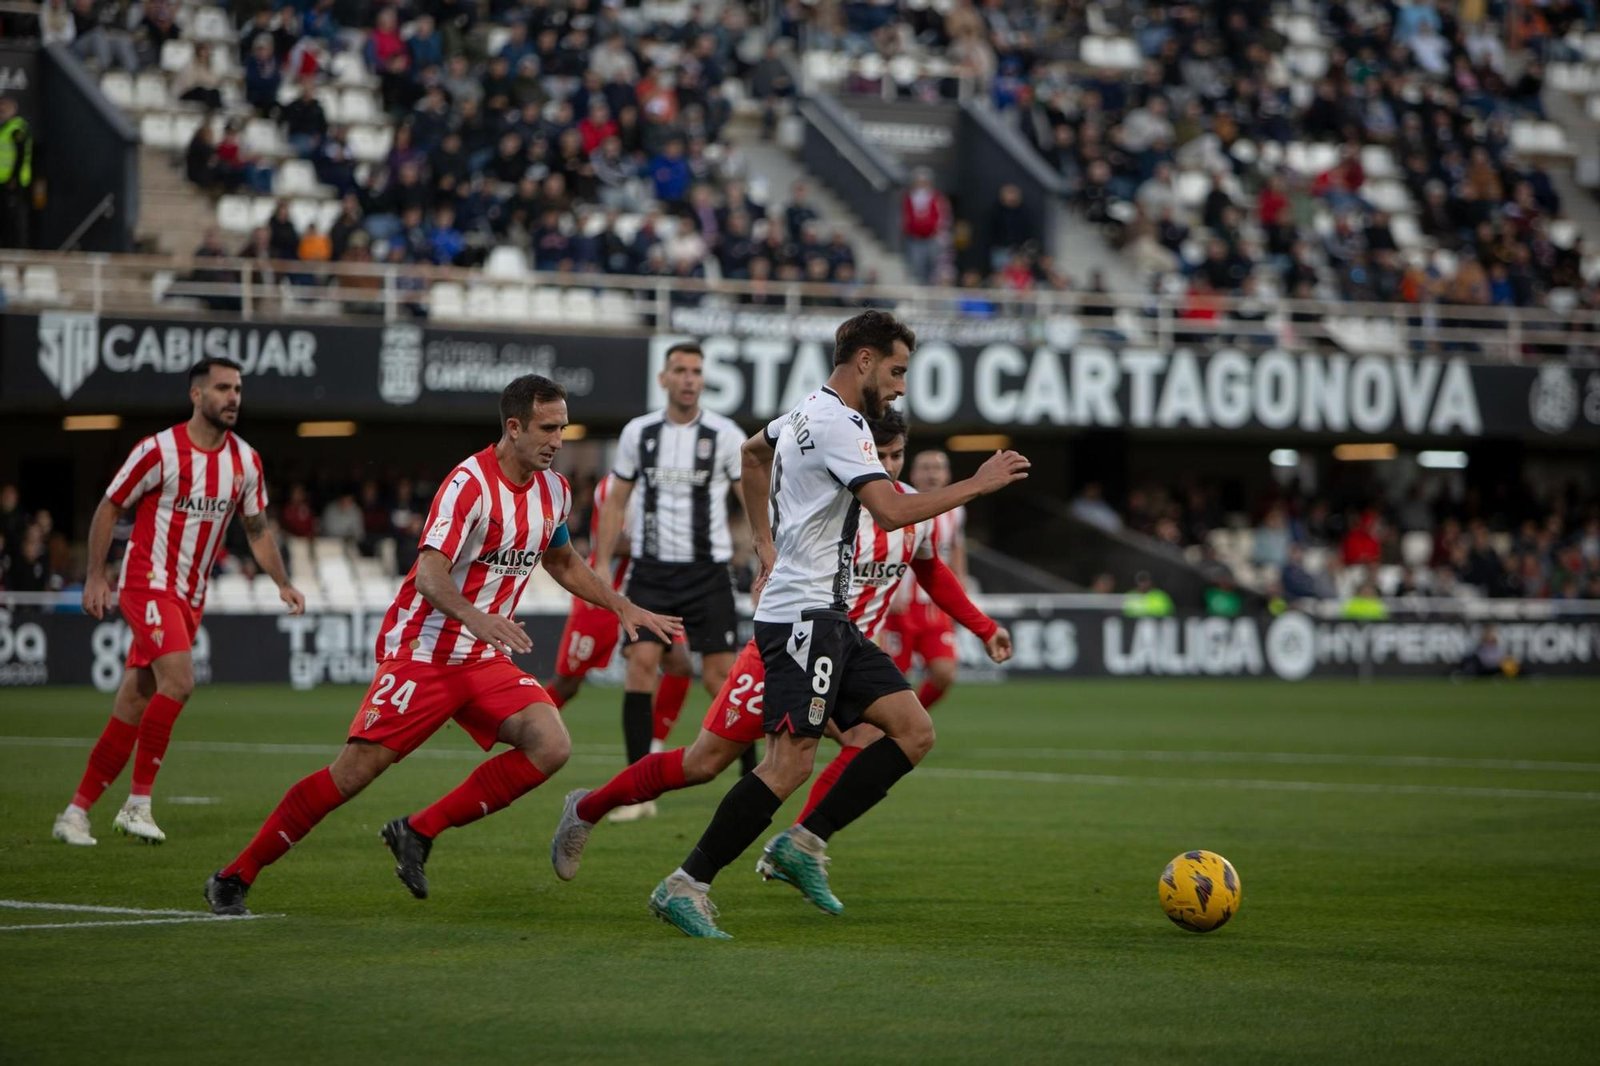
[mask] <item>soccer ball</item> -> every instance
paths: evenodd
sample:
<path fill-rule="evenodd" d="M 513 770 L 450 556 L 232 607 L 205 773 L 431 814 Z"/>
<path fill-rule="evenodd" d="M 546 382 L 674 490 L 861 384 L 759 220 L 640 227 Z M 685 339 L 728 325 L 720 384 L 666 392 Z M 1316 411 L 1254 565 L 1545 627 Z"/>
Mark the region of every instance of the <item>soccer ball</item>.
<path fill-rule="evenodd" d="M 1196 932 L 1207 932 L 1226 924 L 1239 909 L 1242 898 L 1242 886 L 1235 868 L 1223 857 L 1210 851 L 1194 850 L 1178 855 L 1167 864 L 1157 885 L 1161 904 L 1168 917 L 1182 928 Z"/>

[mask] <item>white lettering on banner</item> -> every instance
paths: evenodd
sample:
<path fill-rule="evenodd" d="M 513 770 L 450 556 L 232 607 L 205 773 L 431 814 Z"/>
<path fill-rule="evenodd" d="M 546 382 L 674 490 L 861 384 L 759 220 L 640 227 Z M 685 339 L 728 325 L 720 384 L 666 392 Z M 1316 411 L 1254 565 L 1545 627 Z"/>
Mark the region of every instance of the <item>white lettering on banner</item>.
<path fill-rule="evenodd" d="M 1017 398 L 1015 392 L 1005 389 L 1000 375 L 1020 375 L 1026 368 L 1026 359 L 1017 348 L 1009 345 L 993 345 L 983 350 L 977 358 L 975 376 L 975 399 L 982 417 L 996 425 L 1016 422 Z M 911 401 L 915 412 L 915 398 Z"/>
<path fill-rule="evenodd" d="M 1131 620 L 1113 616 L 1103 620 L 1104 667 L 1113 675 L 1160 675 L 1183 676 L 1203 674 L 1229 676 L 1261 673 L 1264 665 L 1259 630 L 1255 618 L 1150 618 Z"/>
<path fill-rule="evenodd" d="M 550 378 L 563 386 L 574 398 L 590 395 L 595 389 L 595 375 L 588 367 L 560 367 L 555 345 L 514 341 L 499 343 L 493 340 L 447 335 L 427 340 L 422 353 L 422 381 L 427 391 L 445 393 L 499 393 L 511 380 L 529 374 L 538 374 Z"/>
<path fill-rule="evenodd" d="M 951 345 L 940 342 L 932 342 L 920 346 L 909 368 L 906 401 L 918 422 L 933 424 L 948 422 L 957 415 L 962 395 L 962 366 L 959 354 Z"/>
<path fill-rule="evenodd" d="M 49 681 L 47 638 L 42 627 L 34 622 L 13 623 L 13 616 L 9 610 L 0 607 L 0 687 L 42 685 Z"/>
<path fill-rule="evenodd" d="M 1284 429 L 1293 424 L 1295 418 L 1297 381 L 1296 369 L 1292 357 L 1282 351 L 1270 351 L 1256 358 L 1252 397 L 1256 417 L 1263 426 L 1270 429 Z"/>
<path fill-rule="evenodd" d="M 1175 427 L 1181 422 L 1203 429 L 1210 424 L 1205 407 L 1198 368 L 1192 353 L 1180 350 L 1171 357 L 1156 416 L 1156 424 L 1163 427 Z"/>
<path fill-rule="evenodd" d="M 289 679 L 292 688 L 298 690 L 311 689 L 322 683 L 369 683 L 375 670 L 374 650 L 382 623 L 382 613 L 346 612 L 277 617 L 277 629 L 288 637 Z"/>
<path fill-rule="evenodd" d="M 90 635 L 91 663 L 91 681 L 100 692 L 109 693 L 116 691 L 123 679 L 128 652 L 132 643 L 132 630 L 121 620 L 102 622 L 96 625 Z M 209 683 L 212 679 L 209 633 L 203 625 L 196 632 L 191 649 L 191 658 L 194 679 L 197 684 Z"/>
<path fill-rule="evenodd" d="M 1086 347 L 1076 350 L 1072 362 L 1072 394 L 1074 398 L 1073 421 L 1080 425 L 1095 425 L 1109 427 L 1121 425 L 1122 417 L 1117 407 L 1116 392 L 1118 373 L 1116 361 L 1110 352 L 1103 349 Z"/>
<path fill-rule="evenodd" d="M 144 371 L 180 374 L 202 358 L 227 358 L 239 363 L 245 375 L 273 374 L 285 377 L 313 377 L 316 373 L 317 335 L 308 331 L 226 327 L 197 328 L 144 326 L 140 327 L 124 323 L 103 330 L 100 344 L 102 364 L 113 373 Z"/>

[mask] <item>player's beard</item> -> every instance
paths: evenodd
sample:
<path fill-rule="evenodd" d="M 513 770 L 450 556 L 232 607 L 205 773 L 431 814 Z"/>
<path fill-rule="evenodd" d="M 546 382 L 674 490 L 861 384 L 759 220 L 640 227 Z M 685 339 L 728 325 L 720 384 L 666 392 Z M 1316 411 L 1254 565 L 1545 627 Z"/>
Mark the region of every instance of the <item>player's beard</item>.
<path fill-rule="evenodd" d="M 227 409 L 222 407 L 212 410 L 202 407 L 202 417 L 216 429 L 220 432 L 226 432 L 232 429 L 237 419 L 237 407 L 232 412 L 232 420 L 228 420 L 228 414 Z"/>
<path fill-rule="evenodd" d="M 887 411 L 888 405 L 883 402 L 882 395 L 875 385 L 867 384 L 862 387 L 862 396 L 865 414 L 871 419 L 881 418 Z"/>

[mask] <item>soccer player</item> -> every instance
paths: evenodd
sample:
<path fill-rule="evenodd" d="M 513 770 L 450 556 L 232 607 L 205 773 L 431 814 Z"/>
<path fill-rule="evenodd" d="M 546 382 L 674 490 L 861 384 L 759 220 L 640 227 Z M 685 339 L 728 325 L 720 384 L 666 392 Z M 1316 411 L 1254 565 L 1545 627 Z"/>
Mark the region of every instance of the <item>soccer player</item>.
<path fill-rule="evenodd" d="M 932 602 L 922 585 L 904 585 L 891 610 L 884 641 L 899 668 L 909 676 L 914 658 L 922 660 L 924 675 L 917 699 L 930 710 L 951 688 L 958 674 L 955 634 L 951 617 Z M 965 537 L 966 511 L 962 506 L 934 517 L 934 537 L 941 557 L 964 587 L 968 579 Z M 951 469 L 948 455 L 938 448 L 920 451 L 912 462 L 910 480 L 918 492 L 931 492 L 950 483 Z"/>
<path fill-rule="evenodd" d="M 615 614 L 575 596 L 558 645 L 553 681 L 546 689 L 558 710 L 576 695 L 589 671 L 603 669 L 609 664 L 621 632 Z M 652 705 L 651 751 L 663 750 L 666 739 L 679 716 L 691 682 L 691 670 L 684 642 L 679 638 L 663 658 L 663 671 Z M 592 539 L 598 539 L 600 513 L 614 480 L 609 474 L 596 485 L 590 527 Z M 620 591 L 624 585 L 629 562 L 627 551 L 617 550 L 611 562 L 612 587 Z M 592 546 L 587 562 L 594 569 L 598 558 Z"/>
<path fill-rule="evenodd" d="M 661 793 L 704 783 L 717 776 L 763 735 L 762 709 L 765 673 L 759 648 L 753 640 L 745 646 L 705 718 L 699 735 L 691 746 L 644 757 L 595 791 L 579 789 L 569 793 L 551 848 L 551 861 L 559 878 L 569 881 L 575 876 L 590 833 L 601 817 L 616 806 L 652 800 Z M 997 664 L 1011 657 L 1011 635 L 969 601 L 956 578 L 936 553 L 932 520 L 902 529 L 885 531 L 872 522 L 862 522 L 856 536 L 849 615 L 868 640 L 875 640 L 885 623 L 890 602 L 904 584 L 909 570 L 930 593 L 932 601 L 956 617 L 983 642 Z M 805 820 L 856 755 L 883 734 L 865 721 L 837 737 L 842 749 L 816 780 L 796 824 Z M 911 492 L 897 480 L 904 462 L 906 427 L 898 411 L 869 422 L 879 459 L 898 492 Z"/>
<path fill-rule="evenodd" d="M 702 682 L 713 695 L 721 688 L 734 659 L 737 623 L 729 562 L 734 552 L 728 517 L 728 494 L 741 475 L 742 431 L 731 420 L 701 408 L 704 356 L 700 346 L 685 342 L 669 347 L 657 381 L 667 396 L 666 407 L 628 422 L 620 437 L 612 474 L 616 481 L 602 508 L 595 550 L 597 569 L 608 567 L 626 516 L 632 558 L 625 587 L 629 597 L 646 609 L 682 616 L 690 650 L 702 654 Z M 622 715 L 627 761 L 633 763 L 650 751 L 653 697 L 665 648 L 646 631 L 625 644 L 626 673 Z M 630 513 L 637 484 L 642 499 Z M 652 808 L 630 811 L 631 816 L 647 815 Z"/>
<path fill-rule="evenodd" d="M 137 748 L 129 797 L 113 821 L 115 831 L 155 845 L 167 839 L 151 814 L 151 792 L 176 720 L 195 687 L 191 648 L 202 617 L 208 578 L 235 510 L 242 515 L 253 558 L 278 586 L 280 597 L 292 615 L 304 611 L 304 599 L 288 580 L 278 545 L 266 519 L 267 490 L 259 454 L 233 432 L 242 402 L 242 368 L 231 360 L 210 357 L 194 364 L 189 373 L 190 419 L 139 441 L 113 479 L 91 520 L 83 608 L 98 620 L 116 605 L 132 633 L 123 679 L 114 698 L 112 711 L 69 806 L 55 819 L 52 836 L 70 845 L 95 846 L 87 812 L 122 771 Z M 135 520 L 115 592 L 106 578 L 106 561 L 116 523 L 131 510 Z"/>
<path fill-rule="evenodd" d="M 834 368 L 826 384 L 743 444 L 743 489 L 760 568 L 756 584 L 755 636 L 766 672 L 762 723 L 769 740 L 765 760 L 730 789 L 694 850 L 650 895 L 651 911 L 690 936 L 724 938 L 708 896 L 711 879 L 758 838 L 782 803 L 811 775 L 818 740 L 831 719 L 842 732 L 865 720 L 886 734 L 853 759 L 802 825 L 786 830 L 769 842 L 763 855 L 773 874 L 801 887 L 809 899 L 835 914 L 843 907 L 826 887 L 826 840 L 876 804 L 933 746 L 932 721 L 888 655 L 867 640 L 848 615 L 856 536 L 863 507 L 882 530 L 899 530 L 1027 477 L 1029 463 L 1014 451 L 997 451 L 971 478 L 928 493 L 899 493 L 880 462 L 865 418 L 882 416 L 904 390 L 915 334 L 886 311 L 868 310 L 842 323 L 836 334 Z"/>
<path fill-rule="evenodd" d="M 634 606 L 589 567 L 570 547 L 567 525 L 571 494 L 565 478 L 551 470 L 568 418 L 564 388 L 543 376 L 525 375 L 510 382 L 500 396 L 501 439 L 457 465 L 436 493 L 422 538 L 419 555 L 380 627 L 375 677 L 347 733 L 347 743 L 332 764 L 293 785 L 240 856 L 206 880 L 205 896 L 214 914 L 244 915 L 246 894 L 262 868 L 279 859 L 320 821 L 453 718 L 486 752 L 498 741 L 513 749 L 486 760 L 456 789 L 414 815 L 391 820 L 380 833 L 396 859 L 396 874 L 417 899 L 428 896 L 425 866 L 434 838 L 446 828 L 466 825 L 507 806 L 554 774 L 569 757 L 570 741 L 559 715 L 539 683 L 512 664 L 508 654 L 529 652 L 533 642 L 512 616 L 528 579 L 540 562 L 565 589 L 613 611 L 629 634 L 647 627 L 669 642 L 682 625 Z"/>

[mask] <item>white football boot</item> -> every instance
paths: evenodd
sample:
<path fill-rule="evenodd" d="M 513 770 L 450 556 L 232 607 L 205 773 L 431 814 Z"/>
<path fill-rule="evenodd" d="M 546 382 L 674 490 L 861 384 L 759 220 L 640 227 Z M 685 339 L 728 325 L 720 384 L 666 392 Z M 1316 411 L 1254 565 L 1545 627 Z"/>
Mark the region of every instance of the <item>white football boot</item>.
<path fill-rule="evenodd" d="M 626 805 L 616 808 L 607 816 L 609 821 L 615 823 L 627 823 L 656 817 L 658 812 L 656 802 L 652 800 L 638 804 Z"/>
<path fill-rule="evenodd" d="M 95 846 L 98 840 L 92 836 L 87 815 L 79 809 L 69 807 L 56 817 L 52 832 L 52 838 L 72 846 Z"/>
<path fill-rule="evenodd" d="M 157 846 L 166 840 L 166 835 L 154 821 L 149 803 L 135 803 L 130 799 L 120 810 L 114 819 L 113 828 L 117 832 Z"/>

